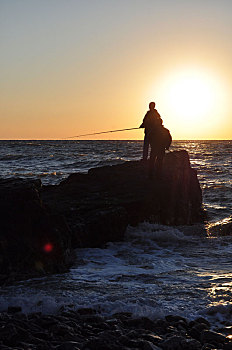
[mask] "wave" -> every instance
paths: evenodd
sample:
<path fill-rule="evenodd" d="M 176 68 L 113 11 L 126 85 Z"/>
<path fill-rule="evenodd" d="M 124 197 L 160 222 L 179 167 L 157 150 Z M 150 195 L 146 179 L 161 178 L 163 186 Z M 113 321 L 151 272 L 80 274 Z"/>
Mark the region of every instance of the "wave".
<path fill-rule="evenodd" d="M 183 226 L 181 231 L 181 230 L 175 227 L 158 224 L 151 223 L 147 222 L 144 222 L 135 227 L 129 226 L 127 229 L 126 234 L 126 238 L 129 239 L 134 239 L 134 238 L 142 240 L 144 239 L 148 239 L 157 242 L 166 242 L 168 243 L 188 240 L 189 238 L 182 232 L 183 231 L 185 230 Z M 192 234 L 196 233 L 196 231 L 192 230 Z M 197 228 L 199 227 L 198 225 Z"/>
<path fill-rule="evenodd" d="M 215 321 L 222 322 L 224 323 L 227 319 L 227 321 L 231 321 L 232 307 L 232 303 L 228 302 L 224 303 L 220 303 L 210 306 L 209 307 L 205 309 L 205 314 L 209 317 L 207 318 L 212 319 Z"/>
<path fill-rule="evenodd" d="M 26 158 L 26 155 L 22 154 L 18 155 L 12 154 L 8 154 L 4 156 L 2 156 L 0 157 L 0 161 L 5 162 L 3 161 L 8 161 L 21 160 Z"/>

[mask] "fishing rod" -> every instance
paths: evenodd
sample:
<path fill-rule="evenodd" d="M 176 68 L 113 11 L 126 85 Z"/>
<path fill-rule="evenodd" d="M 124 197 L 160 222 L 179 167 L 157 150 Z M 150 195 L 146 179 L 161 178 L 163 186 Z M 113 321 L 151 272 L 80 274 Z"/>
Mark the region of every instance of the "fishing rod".
<path fill-rule="evenodd" d="M 137 128 L 131 128 L 123 129 L 113 130 L 100 132 L 85 134 L 73 136 L 67 137 L 64 139 L 75 138 L 86 136 L 97 135 L 99 134 L 110 133 L 124 131 L 132 130 L 137 129 L 139 129 L 139 127 L 135 127 Z"/>

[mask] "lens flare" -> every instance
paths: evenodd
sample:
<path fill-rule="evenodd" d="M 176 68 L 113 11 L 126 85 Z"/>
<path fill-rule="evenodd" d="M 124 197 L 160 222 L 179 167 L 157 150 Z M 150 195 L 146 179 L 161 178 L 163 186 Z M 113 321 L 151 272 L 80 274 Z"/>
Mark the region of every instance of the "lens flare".
<path fill-rule="evenodd" d="M 48 243 L 44 245 L 43 250 L 47 253 L 48 253 L 52 252 L 54 247 L 53 248 L 53 244 L 49 243 Z"/>

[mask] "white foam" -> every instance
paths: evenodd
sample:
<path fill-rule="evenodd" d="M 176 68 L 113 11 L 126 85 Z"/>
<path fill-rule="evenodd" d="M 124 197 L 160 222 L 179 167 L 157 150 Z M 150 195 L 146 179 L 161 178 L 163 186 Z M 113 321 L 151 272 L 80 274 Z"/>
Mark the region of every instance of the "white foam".
<path fill-rule="evenodd" d="M 146 222 L 143 222 L 136 227 L 132 227 L 130 226 L 127 228 L 126 237 L 128 239 L 132 238 L 147 239 L 158 242 L 173 242 L 177 241 L 186 240 L 187 238 L 179 229 L 169 226 L 162 225 L 158 224 L 154 224 Z"/>
<path fill-rule="evenodd" d="M 232 307 L 232 303 L 228 302 L 226 303 L 218 303 L 207 308 L 206 308 L 205 312 L 209 319 L 212 319 L 217 322 L 221 322 L 226 320 L 230 320 L 231 322 Z"/>

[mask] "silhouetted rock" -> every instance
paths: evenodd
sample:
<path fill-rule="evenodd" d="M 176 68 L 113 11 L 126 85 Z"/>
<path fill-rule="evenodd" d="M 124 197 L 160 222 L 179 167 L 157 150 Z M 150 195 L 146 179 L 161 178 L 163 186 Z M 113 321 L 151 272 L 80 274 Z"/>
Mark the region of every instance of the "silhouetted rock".
<path fill-rule="evenodd" d="M 24 272 L 34 273 L 58 272 L 67 269 L 71 255 L 70 252 L 70 232 L 63 218 L 57 215 L 49 215 L 41 202 L 39 192 L 41 185 L 40 181 L 27 181 L 20 179 L 10 179 L 8 180 L 0 180 L 0 244 L 1 248 L 0 263 L 0 273 L 3 277 L 1 281 L 13 279 L 18 276 L 23 277 Z"/>
<path fill-rule="evenodd" d="M 119 241 L 123 239 L 127 224 L 135 225 L 145 220 L 169 225 L 190 224 L 197 222 L 202 222 L 203 218 L 201 189 L 198 181 L 196 171 L 191 168 L 187 151 L 169 152 L 164 158 L 163 175 L 162 180 L 148 179 L 148 162 L 134 161 L 112 166 L 90 169 L 88 174 L 72 174 L 59 185 L 49 186 L 41 186 L 40 180 L 30 181 L 19 179 L 0 180 L 0 218 L 1 222 L 0 239 L 1 250 L 0 269 L 0 282 L 16 276 L 22 276 L 24 272 L 41 273 L 64 271 L 71 262 L 71 248 L 80 247 L 99 247 L 110 241 Z"/>
<path fill-rule="evenodd" d="M 72 174 L 58 186 L 52 186 L 44 187 L 42 191 L 43 201 L 49 206 L 53 213 L 63 214 L 72 232 L 72 241 L 74 246 L 84 246 L 93 247 L 102 245 L 107 242 L 121 240 L 128 224 L 135 225 L 145 220 L 170 225 L 185 225 L 203 221 L 202 194 L 195 170 L 191 168 L 187 151 L 176 151 L 168 153 L 165 157 L 163 169 L 163 178 L 159 180 L 148 178 L 148 162 L 134 161 L 128 162 L 118 165 L 95 168 L 89 170 L 88 174 Z"/>

